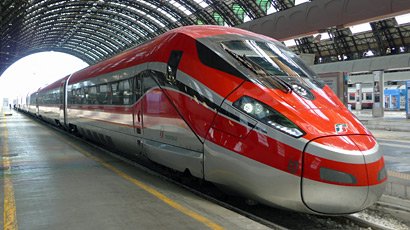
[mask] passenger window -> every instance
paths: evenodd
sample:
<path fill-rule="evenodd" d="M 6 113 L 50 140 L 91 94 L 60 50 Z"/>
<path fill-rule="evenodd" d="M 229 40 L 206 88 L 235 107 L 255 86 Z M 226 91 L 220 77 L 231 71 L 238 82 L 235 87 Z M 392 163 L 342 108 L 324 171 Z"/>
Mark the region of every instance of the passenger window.
<path fill-rule="evenodd" d="M 366 100 L 372 100 L 373 99 L 372 94 L 373 93 L 366 93 L 366 97 L 365 95 Z"/>
<path fill-rule="evenodd" d="M 132 95 L 130 83 L 131 81 L 131 79 L 127 80 L 124 80 L 123 83 L 123 95 L 126 96 Z"/>
<path fill-rule="evenodd" d="M 59 95 L 58 91 L 54 91 L 53 94 L 53 100 L 52 104 L 57 104 L 61 101 L 59 99 Z"/>
<path fill-rule="evenodd" d="M 88 100 L 88 104 L 97 104 L 97 87 L 95 86 L 93 86 L 89 88 Z"/>
<path fill-rule="evenodd" d="M 72 89 L 71 94 L 72 92 L 71 99 L 70 103 L 73 104 L 77 104 L 76 99 L 77 95 L 76 94 L 76 90 L 74 89 Z"/>
<path fill-rule="evenodd" d="M 134 89 L 135 95 L 135 99 L 137 102 L 142 95 L 142 75 L 144 74 L 138 74 L 134 79 Z"/>
<path fill-rule="evenodd" d="M 72 89 L 71 92 L 71 96 L 68 98 L 70 98 L 70 102 L 68 103 L 72 104 L 76 104 L 77 103 L 76 100 L 76 92 L 75 94 L 76 90 L 74 89 Z"/>
<path fill-rule="evenodd" d="M 157 83 L 156 82 L 153 78 L 151 73 L 149 72 L 151 71 L 147 71 L 148 74 L 144 75 L 143 84 L 144 91 L 143 92 L 144 94 L 152 88 L 157 87 Z"/>
<path fill-rule="evenodd" d="M 77 104 L 86 104 L 87 92 L 86 94 L 87 90 L 86 92 L 87 89 L 81 88 L 79 90 L 79 103 Z"/>
<path fill-rule="evenodd" d="M 118 88 L 118 82 L 113 83 L 111 85 L 112 99 L 112 103 L 113 105 L 117 105 L 121 104 L 120 99 L 120 94 Z"/>
<path fill-rule="evenodd" d="M 64 88 L 65 87 L 61 86 L 58 93 L 59 93 L 60 104 L 64 104 Z"/>
<path fill-rule="evenodd" d="M 80 103 L 78 104 L 87 104 L 88 93 L 88 89 L 86 88 L 80 88 Z"/>
<path fill-rule="evenodd" d="M 133 79 L 128 79 L 124 81 L 124 104 L 133 104 L 133 100 L 132 83 Z"/>
<path fill-rule="evenodd" d="M 101 84 L 103 85 L 99 85 L 98 96 L 98 104 L 108 104 L 108 85 L 106 84 Z"/>
<path fill-rule="evenodd" d="M 355 94 L 353 93 L 349 93 L 349 100 L 350 100 L 354 101 L 355 99 Z"/>
<path fill-rule="evenodd" d="M 130 104 L 132 99 L 132 94 L 130 85 L 130 79 L 128 79 L 126 80 L 121 81 L 120 80 L 119 85 L 120 103 L 126 105 Z"/>

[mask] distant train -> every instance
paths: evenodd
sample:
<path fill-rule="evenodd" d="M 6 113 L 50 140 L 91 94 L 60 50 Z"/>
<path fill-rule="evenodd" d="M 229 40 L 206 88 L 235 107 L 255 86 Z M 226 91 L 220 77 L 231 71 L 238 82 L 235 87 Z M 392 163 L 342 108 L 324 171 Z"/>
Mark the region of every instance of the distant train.
<path fill-rule="evenodd" d="M 405 106 L 406 92 L 405 85 L 387 85 L 384 90 L 384 108 L 387 110 L 405 110 Z M 374 98 L 373 87 L 368 85 L 362 86 L 362 109 L 373 109 Z M 349 84 L 348 91 L 348 103 L 354 110 L 356 106 L 356 89 L 353 84 Z"/>
<path fill-rule="evenodd" d="M 212 26 L 189 26 L 170 31 L 142 45 L 65 77 L 29 95 L 24 110 L 42 119 L 127 154 L 143 155 L 153 161 L 173 169 L 211 182 L 227 191 L 267 204 L 302 212 L 333 215 L 357 212 L 375 203 L 383 192 L 387 178 L 383 157 L 375 138 L 347 109 L 327 85 L 323 84 L 299 58 L 280 43 L 267 37 L 235 28 Z"/>

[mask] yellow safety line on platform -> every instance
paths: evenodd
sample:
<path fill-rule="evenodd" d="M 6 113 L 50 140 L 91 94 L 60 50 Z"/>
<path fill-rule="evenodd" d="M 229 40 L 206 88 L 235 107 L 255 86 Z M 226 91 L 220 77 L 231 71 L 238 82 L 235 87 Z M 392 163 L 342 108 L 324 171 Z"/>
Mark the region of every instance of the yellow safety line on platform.
<path fill-rule="evenodd" d="M 89 158 L 94 160 L 123 178 L 127 180 L 136 185 L 142 189 L 156 197 L 165 203 L 181 212 L 190 217 L 202 223 L 207 226 L 211 229 L 219 230 L 224 228 L 216 223 L 201 215 L 179 204 L 166 196 L 155 189 L 144 183 L 134 178 L 119 170 L 113 166 L 94 156 L 85 150 L 78 146 L 64 140 L 64 142 L 71 146 Z"/>
<path fill-rule="evenodd" d="M 17 230 L 18 228 L 16 214 L 16 209 L 14 192 L 12 179 L 11 176 L 11 164 L 9 156 L 8 141 L 8 134 L 7 127 L 5 119 L 3 129 L 4 127 L 3 138 L 3 154 L 2 158 L 3 166 L 4 190 L 4 204 L 3 221 L 4 219 L 3 226 L 3 230 Z"/>

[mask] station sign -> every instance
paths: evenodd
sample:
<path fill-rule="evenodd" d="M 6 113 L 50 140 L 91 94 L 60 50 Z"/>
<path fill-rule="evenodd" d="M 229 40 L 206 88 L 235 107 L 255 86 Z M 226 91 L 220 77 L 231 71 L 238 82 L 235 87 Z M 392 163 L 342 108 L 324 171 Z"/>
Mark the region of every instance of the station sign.
<path fill-rule="evenodd" d="M 343 103 L 347 106 L 348 102 L 347 95 L 348 97 L 348 89 L 347 84 L 348 74 L 345 72 L 328 72 L 330 73 L 326 73 L 318 74 L 318 77 L 326 83 L 333 91 Z"/>

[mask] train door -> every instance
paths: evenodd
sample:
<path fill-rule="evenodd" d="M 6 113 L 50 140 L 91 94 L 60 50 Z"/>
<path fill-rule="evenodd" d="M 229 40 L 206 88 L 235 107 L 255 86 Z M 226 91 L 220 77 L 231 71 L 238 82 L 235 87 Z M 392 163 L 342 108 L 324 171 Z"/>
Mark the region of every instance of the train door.
<path fill-rule="evenodd" d="M 66 120 L 67 96 L 67 84 L 66 84 L 68 80 L 67 79 L 63 79 L 65 80 L 61 81 L 59 90 L 60 106 L 59 110 L 60 114 L 59 117 L 60 125 L 66 126 Z"/>
<path fill-rule="evenodd" d="M 135 96 L 135 100 L 136 102 L 133 108 L 133 120 L 134 134 L 135 134 L 137 138 L 136 139 L 137 148 L 138 152 L 142 152 L 142 148 L 143 140 L 142 142 L 143 134 L 143 101 L 141 97 L 142 97 L 142 83 L 143 73 L 139 73 L 134 79 L 134 84 L 133 84 Z"/>
<path fill-rule="evenodd" d="M 39 94 L 37 91 L 35 101 L 35 115 L 38 116 L 39 116 Z"/>

